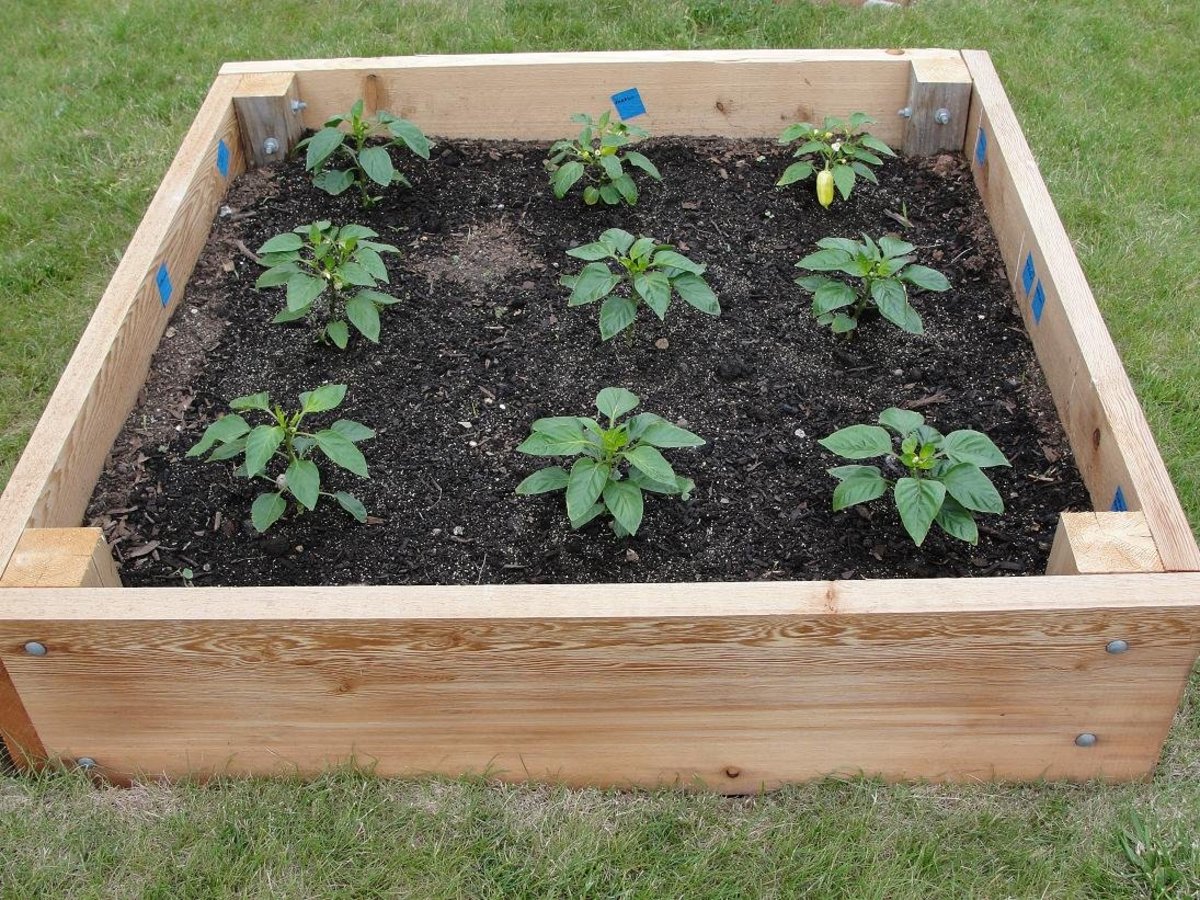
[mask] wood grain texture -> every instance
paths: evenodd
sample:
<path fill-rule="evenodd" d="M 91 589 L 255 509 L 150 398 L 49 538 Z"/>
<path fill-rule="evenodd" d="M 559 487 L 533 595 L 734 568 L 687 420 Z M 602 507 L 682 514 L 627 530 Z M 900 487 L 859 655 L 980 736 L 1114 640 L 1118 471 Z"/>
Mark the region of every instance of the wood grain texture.
<path fill-rule="evenodd" d="M 1069 240 L 987 53 L 964 50 L 963 57 L 975 83 L 964 150 L 969 157 L 1022 312 L 1079 467 L 1097 510 L 1110 511 L 1120 489 L 1119 507 L 1143 511 L 1165 568 L 1172 571 L 1200 570 L 1200 553 L 1150 430 Z M 986 148 L 982 164 L 976 155 L 982 133 Z M 1027 263 L 1033 275 L 1026 290 Z"/>
<path fill-rule="evenodd" d="M 98 528 L 53 528 L 49 529 L 26 529 L 19 541 L 16 549 L 0 580 L 0 587 L 121 587 L 121 582 L 102 530 Z"/>
<path fill-rule="evenodd" d="M 873 133 L 898 147 L 905 125 L 896 112 L 907 102 L 910 69 L 914 60 L 961 60 L 956 51 L 940 50 L 766 50 L 762 51 L 660 51 L 399 57 L 375 59 L 303 60 L 226 64 L 222 73 L 296 72 L 306 108 L 304 122 L 311 129 L 362 97 L 368 98 L 368 106 L 412 119 L 429 134 L 453 138 L 465 137 L 549 140 L 571 135 L 578 129 L 568 120 L 571 113 L 612 110 L 611 94 L 637 87 L 648 111 L 635 122 L 658 135 L 722 135 L 732 137 L 774 137 L 789 123 L 863 111 L 879 120 Z"/>
<path fill-rule="evenodd" d="M 245 168 L 230 96 L 239 78 L 217 78 L 96 309 L 0 499 L 0 571 L 5 567 L 26 527 L 77 527 L 111 446 L 144 381 L 151 357 L 170 315 L 177 308 L 228 181 Z M 165 307 L 160 298 L 157 274 L 165 263 L 171 286 L 170 301 Z M 218 142 L 227 146 L 226 175 L 218 169 Z"/>
<path fill-rule="evenodd" d="M 22 769 L 35 768 L 47 757 L 46 750 L 10 677 L 2 659 L 0 659 L 0 740 L 14 765 Z M 17 652 L 15 648 L 5 648 Z"/>
<path fill-rule="evenodd" d="M 1047 567 L 1047 575 L 1069 575 L 1129 572 L 1161 572 L 1163 565 L 1144 515 L 1140 512 L 1082 512 L 1084 513 L 1061 513 Z"/>
<path fill-rule="evenodd" d="M 244 155 L 251 166 L 262 167 L 283 160 L 301 137 L 303 129 L 300 111 L 291 109 L 293 102 L 299 99 L 296 77 L 288 73 L 250 74 L 243 75 L 233 97 Z M 276 149 L 271 153 L 267 152 L 267 139 L 275 139 Z"/>
<path fill-rule="evenodd" d="M 89 592 L 88 615 L 81 615 L 77 592 L 11 590 L 0 612 L 0 653 L 51 754 L 94 757 L 113 775 L 311 772 L 352 759 L 388 774 L 487 772 L 497 777 L 609 785 L 676 783 L 738 793 L 838 771 L 936 779 L 1139 778 L 1151 770 L 1200 644 L 1200 574 L 950 581 L 626 586 L 620 595 L 561 586 L 486 588 L 133 589 Z M 15 649 L 32 636 L 48 645 L 47 657 L 29 658 Z M 1081 730 L 1100 735 L 1098 746 L 1084 750 L 1072 742 Z M 1107 655 L 1104 644 L 1118 637 L 1131 643 L 1130 653 Z M 103 680 L 104 691 L 80 689 Z"/>
<path fill-rule="evenodd" d="M 963 60 L 959 57 L 951 59 L 914 59 L 911 71 L 909 95 L 905 105 L 912 114 L 905 119 L 903 141 L 900 148 L 905 156 L 925 156 L 948 150 L 959 152 L 962 147 L 966 131 L 972 88 L 971 78 Z M 950 119 L 944 124 L 937 121 L 937 112 L 945 109 Z"/>

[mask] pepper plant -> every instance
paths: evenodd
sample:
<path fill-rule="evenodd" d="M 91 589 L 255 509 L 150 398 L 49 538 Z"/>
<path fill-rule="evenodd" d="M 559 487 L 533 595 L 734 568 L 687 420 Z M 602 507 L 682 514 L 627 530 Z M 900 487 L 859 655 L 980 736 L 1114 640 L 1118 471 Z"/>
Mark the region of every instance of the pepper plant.
<path fill-rule="evenodd" d="M 983 469 L 989 467 L 1011 465 L 1005 456 L 986 435 L 974 430 L 957 430 L 943 436 L 917 412 L 892 407 L 878 416 L 879 426 L 861 424 L 843 428 L 817 442 L 844 459 L 859 460 L 883 456 L 885 466 L 901 475 L 893 482 L 875 465 L 845 465 L 828 470 L 839 482 L 833 493 L 833 510 L 840 510 L 879 498 L 892 486 L 895 504 L 906 531 L 917 546 L 921 545 L 934 522 L 949 536 L 974 544 L 979 541 L 975 513 L 1003 514 L 1004 502 Z M 893 434 L 900 440 L 899 453 L 895 449 Z"/>
<path fill-rule="evenodd" d="M 798 268 L 816 272 L 837 272 L 851 277 L 854 283 L 819 274 L 800 277 L 794 281 L 813 295 L 812 311 L 819 324 L 829 326 L 834 333 L 846 334 L 858 327 L 860 317 L 867 309 L 874 308 L 885 318 L 910 333 L 920 334 L 924 331 L 922 320 L 908 300 L 907 285 L 942 293 L 950 288 L 949 282 L 939 271 L 913 263 L 913 244 L 886 236 L 874 241 L 864 233 L 862 242 L 844 238 L 826 237 L 817 242 L 819 250 L 803 258 L 796 264 Z"/>
<path fill-rule="evenodd" d="M 396 246 L 375 241 L 378 233 L 364 226 L 352 224 L 337 227 L 325 219 L 273 237 L 259 248 L 261 264 L 269 268 L 256 280 L 256 288 L 266 288 L 286 285 L 286 306 L 271 322 L 282 323 L 311 318 L 321 337 L 343 350 L 348 346 L 349 330 L 346 320 L 371 342 L 378 342 L 380 329 L 379 310 L 400 301 L 376 288 L 378 283 L 390 281 L 381 253 L 400 253 Z"/>
<path fill-rule="evenodd" d="M 339 195 L 354 186 L 359 189 L 363 206 L 373 206 L 382 197 L 371 195 L 370 184 L 386 187 L 396 182 L 411 188 L 411 182 L 394 166 L 389 151 L 390 146 L 404 147 L 423 159 L 429 160 L 431 143 L 416 124 L 381 110 L 373 119 L 364 117 L 364 101 L 360 98 L 346 114 L 333 116 L 325 122 L 323 128 L 297 144 L 297 149 L 306 148 L 306 170 L 313 173 L 313 185 L 332 195 Z M 382 131 L 388 137 L 385 142 L 368 146 L 367 142 Z"/>
<path fill-rule="evenodd" d="M 894 157 L 895 153 L 887 144 L 862 129 L 866 125 L 875 123 L 872 118 L 861 112 L 854 112 L 848 122 L 836 117 L 826 117 L 821 128 L 808 123 L 799 123 L 788 126 L 780 135 L 779 142 L 784 145 L 801 141 L 792 156 L 801 159 L 787 167 L 776 184 L 781 187 L 806 179 L 817 171 L 816 194 L 822 206 L 828 208 L 834 200 L 834 186 L 848 200 L 859 176 L 877 185 L 878 178 L 869 166 L 880 166 L 883 161 L 878 154 Z"/>
<path fill-rule="evenodd" d="M 571 120 L 584 125 L 577 140 L 561 140 L 554 143 L 544 164 L 550 176 L 550 182 L 556 198 L 561 199 L 580 181 L 584 179 L 583 200 L 589 206 L 601 201 L 608 205 L 618 205 L 623 201 L 631 206 L 636 205 L 639 196 L 637 187 L 627 167 L 639 168 L 655 180 L 661 180 L 661 174 L 655 165 L 640 152 L 624 149 L 634 138 L 646 138 L 649 134 L 643 129 L 611 119 L 611 113 L 606 111 L 596 120 L 582 113 L 572 115 Z"/>
<path fill-rule="evenodd" d="M 578 457 L 569 470 L 556 465 L 535 472 L 517 485 L 516 494 L 533 495 L 565 489 L 567 513 L 572 529 L 578 529 L 605 512 L 612 517 L 611 528 L 620 537 L 635 535 L 643 519 L 644 491 L 689 499 L 695 486 L 692 480 L 678 475 L 659 449 L 697 447 L 706 441 L 654 414 L 644 412 L 623 421 L 619 421 L 639 405 L 640 399 L 628 390 L 608 386 L 595 397 L 595 406 L 606 420 L 606 426 L 589 417 L 562 416 L 537 419 L 532 425 L 531 434 L 515 449 L 524 454 L 547 457 Z"/>
<path fill-rule="evenodd" d="M 251 521 L 257 532 L 266 532 L 286 511 L 289 496 L 294 502 L 297 513 L 314 510 L 321 497 L 330 497 L 360 522 L 366 522 L 367 514 L 362 502 L 346 491 L 329 492 L 321 490 L 322 481 L 319 467 L 312 457 L 317 450 L 326 460 L 363 478 L 369 478 L 366 461 L 356 444 L 375 435 L 373 430 L 357 422 L 340 418 L 328 428 L 310 432 L 301 429 L 306 417 L 330 411 L 341 405 L 347 389 L 345 384 L 328 384 L 299 395 L 299 409 L 289 412 L 277 403 L 272 405 L 267 391 L 236 398 L 228 404 L 236 412 L 222 416 L 207 427 L 200 440 L 186 452 L 188 457 L 197 457 L 211 450 L 207 461 L 220 461 L 244 457 L 234 471 L 237 476 L 268 481 L 274 488 L 258 495 L 251 507 Z M 255 411 L 267 414 L 267 424 L 252 426 L 238 413 Z"/>
<path fill-rule="evenodd" d="M 603 340 L 608 340 L 626 329 L 632 329 L 636 318 L 639 301 L 649 307 L 660 320 L 665 320 L 673 293 L 706 315 L 719 316 L 721 311 L 718 299 L 703 277 L 706 268 L 673 249 L 672 245 L 659 243 L 653 238 L 642 236 L 636 238 L 624 230 L 614 228 L 604 231 L 596 241 L 567 250 L 568 255 L 589 262 L 578 275 L 562 275 L 559 283 L 572 289 L 568 305 L 572 307 L 590 304 L 603 300 L 600 311 L 599 328 Z M 630 296 L 613 293 L 625 281 L 629 284 Z M 620 267 L 616 274 L 610 266 L 613 261 Z"/>

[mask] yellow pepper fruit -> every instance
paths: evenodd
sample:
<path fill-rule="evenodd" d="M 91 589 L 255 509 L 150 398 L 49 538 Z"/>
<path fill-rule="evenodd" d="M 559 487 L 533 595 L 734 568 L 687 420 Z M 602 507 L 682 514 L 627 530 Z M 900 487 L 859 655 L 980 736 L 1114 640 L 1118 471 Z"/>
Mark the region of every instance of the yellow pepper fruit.
<path fill-rule="evenodd" d="M 825 169 L 818 173 L 816 181 L 816 190 L 818 201 L 823 207 L 828 208 L 831 204 L 834 198 L 834 180 L 831 170 Z"/>

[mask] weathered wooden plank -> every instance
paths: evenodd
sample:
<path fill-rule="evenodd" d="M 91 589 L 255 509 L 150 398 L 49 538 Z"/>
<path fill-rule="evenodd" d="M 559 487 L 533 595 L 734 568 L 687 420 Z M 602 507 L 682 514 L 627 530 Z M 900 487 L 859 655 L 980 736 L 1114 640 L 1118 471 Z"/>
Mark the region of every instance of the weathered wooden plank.
<path fill-rule="evenodd" d="M 702 782 L 720 791 L 739 792 L 834 772 L 869 772 L 892 778 L 1133 778 L 1152 768 L 1200 643 L 1199 574 L 1088 577 L 751 585 L 630 585 L 620 597 L 580 596 L 568 587 L 264 589 L 253 592 L 213 589 L 94 591 L 85 616 L 69 591 L 6 591 L 0 622 L 4 662 L 51 754 L 91 757 L 115 775 L 315 771 L 353 757 L 386 773 L 487 771 L 498 777 L 613 785 Z M 44 642 L 50 653 L 40 659 L 10 651 L 29 638 Z M 1095 748 L 1076 747 L 1074 737 L 1085 730 L 1100 736 Z M 1106 644 L 1117 637 L 1130 643 L 1126 654 L 1107 654 Z M 80 689 L 103 681 L 103 692 Z"/>
<path fill-rule="evenodd" d="M 961 151 L 965 134 L 972 91 L 972 80 L 961 57 L 949 59 L 918 59 L 913 61 L 908 98 L 905 107 L 908 115 L 905 119 L 903 141 L 899 149 L 907 156 L 924 156 L 946 150 Z"/>
<path fill-rule="evenodd" d="M 230 95 L 240 78 L 218 77 L 147 211 L 60 380 L 0 499 L 0 571 L 5 567 L 26 527 L 70 527 L 78 525 L 110 448 L 143 383 L 153 353 L 169 317 L 177 307 L 229 179 L 245 169 Z"/>
<path fill-rule="evenodd" d="M 1166 570 L 1200 570 L 1200 552 L 1137 399 L 1030 150 L 987 53 L 964 50 L 963 56 L 975 84 L 965 145 L 1017 298 L 1079 467 L 1097 510 L 1143 511 Z"/>
<path fill-rule="evenodd" d="M 233 97 L 239 128 L 243 152 L 250 165 L 261 167 L 283 160 L 302 135 L 303 127 L 299 107 L 295 105 L 299 100 L 296 78 L 289 73 L 243 75 Z"/>
<path fill-rule="evenodd" d="M 879 120 L 873 133 L 898 147 L 905 125 L 897 110 L 906 105 L 913 60 L 962 60 L 954 50 L 766 50 L 762 51 L 659 51 L 399 57 L 377 59 L 303 60 L 227 64 L 222 73 L 296 72 L 306 104 L 304 124 L 311 129 L 362 97 L 371 100 L 370 108 L 382 108 L 416 121 L 427 133 L 449 138 L 462 137 L 549 140 L 574 134 L 570 114 L 612 109 L 611 95 L 636 87 L 647 112 L 633 120 L 656 134 L 774 137 L 789 123 L 863 111 Z"/>
<path fill-rule="evenodd" d="M 1082 512 L 1084 513 L 1061 513 L 1047 567 L 1047 575 L 1070 575 L 1127 572 L 1159 572 L 1163 570 L 1162 562 L 1144 515 L 1140 512 Z"/>

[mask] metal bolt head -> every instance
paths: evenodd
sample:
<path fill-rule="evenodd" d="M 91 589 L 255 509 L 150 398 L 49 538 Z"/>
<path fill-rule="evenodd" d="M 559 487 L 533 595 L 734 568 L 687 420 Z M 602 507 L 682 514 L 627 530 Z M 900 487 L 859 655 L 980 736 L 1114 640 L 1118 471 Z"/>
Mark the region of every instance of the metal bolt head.
<path fill-rule="evenodd" d="M 279 141 L 273 137 L 267 137 L 263 143 L 263 152 L 267 155 L 273 155 L 279 151 L 280 147 Z"/>
<path fill-rule="evenodd" d="M 47 655 L 48 651 L 45 645 L 36 641 L 30 641 L 25 644 L 24 647 L 25 652 L 30 655 L 39 657 Z"/>
<path fill-rule="evenodd" d="M 76 763 L 77 767 L 85 771 L 89 771 L 97 767 L 97 763 L 93 758 L 84 756 L 86 757 L 80 757 L 76 759 Z"/>
<path fill-rule="evenodd" d="M 299 113 L 307 107 L 307 102 L 297 99 L 292 99 L 290 106 L 292 113 Z"/>
<path fill-rule="evenodd" d="M 938 124 L 945 125 L 950 122 L 951 116 L 949 109 L 945 108 L 939 108 L 934 115 L 934 119 Z"/>
<path fill-rule="evenodd" d="M 1128 642 L 1122 639 L 1117 639 L 1109 642 L 1106 646 L 1106 651 L 1111 654 L 1118 654 L 1126 652 L 1129 648 Z"/>
<path fill-rule="evenodd" d="M 910 118 L 913 113 L 912 108 L 907 106 L 901 109 L 896 113 L 900 116 L 906 118 Z"/>
<path fill-rule="evenodd" d="M 1078 734 L 1074 741 L 1077 746 L 1087 748 L 1097 745 L 1098 739 L 1094 733 L 1089 732 Z"/>

